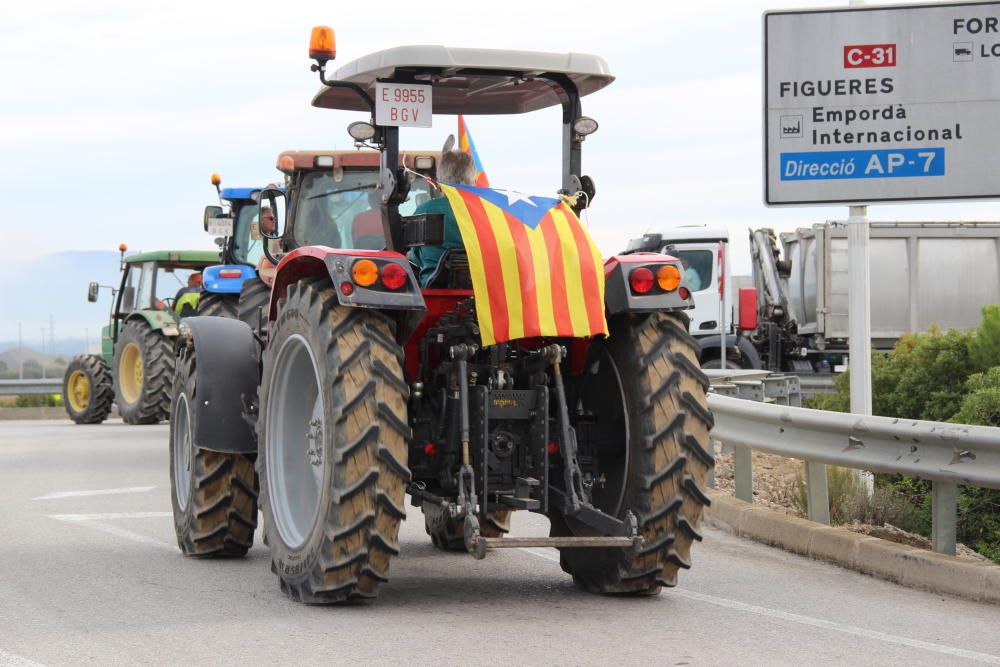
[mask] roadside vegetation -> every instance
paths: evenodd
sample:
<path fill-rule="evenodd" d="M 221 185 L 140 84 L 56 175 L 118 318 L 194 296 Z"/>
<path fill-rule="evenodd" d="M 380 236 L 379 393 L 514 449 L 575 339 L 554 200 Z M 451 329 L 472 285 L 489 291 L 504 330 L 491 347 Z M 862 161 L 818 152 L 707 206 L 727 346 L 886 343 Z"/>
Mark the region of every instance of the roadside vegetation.
<path fill-rule="evenodd" d="M 889 354 L 873 353 L 872 366 L 873 411 L 875 415 L 1000 427 L 1000 305 L 984 307 L 981 327 L 970 332 L 932 330 L 926 333 L 904 336 Z M 899 475 L 876 475 L 876 492 L 870 498 L 851 471 L 829 468 L 829 479 L 832 522 L 837 523 L 861 522 L 876 525 L 884 523 L 927 537 L 931 527 L 931 495 L 929 482 Z M 958 506 L 958 541 L 1000 564 L 1000 491 L 971 487 L 959 487 Z M 850 409 L 849 376 L 845 373 L 836 379 L 836 392 L 813 401 L 813 407 L 844 412 Z M 798 480 L 796 500 L 804 509 L 805 483 Z"/>

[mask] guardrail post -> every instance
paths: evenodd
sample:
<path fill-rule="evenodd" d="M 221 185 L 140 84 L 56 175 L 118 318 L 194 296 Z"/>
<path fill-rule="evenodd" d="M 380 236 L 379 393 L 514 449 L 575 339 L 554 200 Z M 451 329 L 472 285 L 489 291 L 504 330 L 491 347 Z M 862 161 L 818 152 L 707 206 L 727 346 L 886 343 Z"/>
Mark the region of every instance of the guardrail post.
<path fill-rule="evenodd" d="M 807 501 L 807 513 L 809 520 L 827 525 L 831 524 L 829 502 L 828 482 L 826 465 L 821 463 L 805 461 L 806 477 Z"/>
<path fill-rule="evenodd" d="M 957 484 L 950 482 L 932 481 L 932 547 L 935 552 L 950 555 L 956 555 L 957 507 Z"/>
<path fill-rule="evenodd" d="M 736 497 L 747 502 L 752 502 L 753 498 L 752 457 L 752 451 L 749 447 L 741 445 L 734 445 L 733 463 L 734 471 L 735 493 Z"/>
<path fill-rule="evenodd" d="M 713 466 L 709 468 L 707 482 L 708 488 L 716 488 L 716 482 L 715 467 Z M 718 441 L 709 437 L 709 443 L 710 453 L 714 459 L 718 454 Z"/>

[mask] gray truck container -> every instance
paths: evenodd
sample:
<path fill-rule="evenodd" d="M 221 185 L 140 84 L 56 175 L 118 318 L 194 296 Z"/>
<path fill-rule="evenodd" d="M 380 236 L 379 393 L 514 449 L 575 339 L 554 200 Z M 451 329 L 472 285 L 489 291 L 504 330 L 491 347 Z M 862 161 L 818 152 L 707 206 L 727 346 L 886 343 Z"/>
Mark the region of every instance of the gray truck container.
<path fill-rule="evenodd" d="M 903 333 L 924 331 L 935 325 L 941 329 L 970 329 L 979 326 L 983 305 L 1000 303 L 1000 223 L 934 223 L 876 222 L 870 225 L 871 323 L 873 346 L 890 349 Z M 790 314 L 797 321 L 799 335 L 823 336 L 829 345 L 834 340 L 847 340 L 849 334 L 848 307 L 847 228 L 844 223 L 829 222 L 780 235 L 784 257 L 792 264 L 787 282 Z"/>

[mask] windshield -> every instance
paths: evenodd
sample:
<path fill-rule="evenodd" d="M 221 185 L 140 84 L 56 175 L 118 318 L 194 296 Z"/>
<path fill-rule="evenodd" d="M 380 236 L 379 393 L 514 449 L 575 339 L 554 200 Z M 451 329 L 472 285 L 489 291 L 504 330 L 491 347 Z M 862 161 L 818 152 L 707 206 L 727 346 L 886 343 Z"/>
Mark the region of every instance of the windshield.
<path fill-rule="evenodd" d="M 385 247 L 385 243 L 378 190 L 378 170 L 364 170 L 320 171 L 308 173 L 303 178 L 295 210 L 294 239 L 298 246 L 321 245 L 337 248 L 380 250 Z M 418 205 L 430 197 L 428 186 L 422 178 L 412 182 L 408 200 L 398 207 L 401 216 L 412 215 Z"/>
<path fill-rule="evenodd" d="M 685 269 L 685 277 L 688 288 L 693 292 L 708 289 L 711 285 L 714 253 L 709 250 L 667 250 L 668 254 L 675 255 L 680 259 Z"/>
<path fill-rule="evenodd" d="M 235 213 L 233 247 L 233 254 L 237 261 L 254 265 L 262 252 L 259 241 L 256 245 L 252 241 L 251 231 L 256 232 L 256 227 L 258 207 L 254 202 L 247 201 L 237 208 Z M 250 258 L 248 255 L 254 247 L 258 248 L 257 258 Z"/>

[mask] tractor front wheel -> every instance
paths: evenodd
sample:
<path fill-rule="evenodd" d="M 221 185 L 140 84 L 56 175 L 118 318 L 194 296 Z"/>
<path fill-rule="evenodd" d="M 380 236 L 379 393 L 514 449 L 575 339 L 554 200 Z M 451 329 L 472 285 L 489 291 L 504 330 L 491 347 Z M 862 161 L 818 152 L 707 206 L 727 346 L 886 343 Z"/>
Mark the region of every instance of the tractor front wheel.
<path fill-rule="evenodd" d="M 63 395 L 64 405 L 71 419 L 78 424 L 97 424 L 103 422 L 111 412 L 114 395 L 113 381 L 110 370 L 101 356 L 84 353 L 73 358 L 66 370 L 63 382 Z"/>
<path fill-rule="evenodd" d="M 402 350 L 393 337 L 393 322 L 376 310 L 342 307 L 328 280 L 308 279 L 291 286 L 280 304 L 264 357 L 258 424 L 260 497 L 265 541 L 270 546 L 272 570 L 279 576 L 282 588 L 293 598 L 312 604 L 336 603 L 358 598 L 375 598 L 379 585 L 387 580 L 390 559 L 399 552 L 397 539 L 400 522 L 405 516 L 404 493 L 409 474 L 407 466 L 407 443 L 410 433 L 407 421 L 408 388 L 402 371 Z"/>
<path fill-rule="evenodd" d="M 174 353 L 171 341 L 163 333 L 153 330 L 145 320 L 128 320 L 122 327 L 115 346 L 114 368 L 115 372 L 115 399 L 122 418 L 127 424 L 153 424 L 169 417 L 170 407 L 170 393 L 174 370 Z"/>
<path fill-rule="evenodd" d="M 611 336 L 592 343 L 583 374 L 578 380 L 577 399 L 571 409 L 578 433 L 589 430 L 591 437 L 581 442 L 580 454 L 596 461 L 597 473 L 593 476 L 592 501 L 598 509 L 623 519 L 630 510 L 636 518 L 644 544 L 637 555 L 626 549 L 561 549 L 561 565 L 580 587 L 596 592 L 647 595 L 658 593 L 662 586 L 675 586 L 678 569 L 690 568 L 691 544 L 702 537 L 697 530 L 704 507 L 710 503 L 703 490 L 709 469 L 715 464 L 709 449 L 709 431 L 714 422 L 707 406 L 708 381 L 697 365 L 697 344 L 689 335 L 681 314 L 655 313 L 645 317 L 621 316 L 610 322 Z M 586 535 L 592 533 L 569 518 L 551 515 L 553 535 Z"/>

